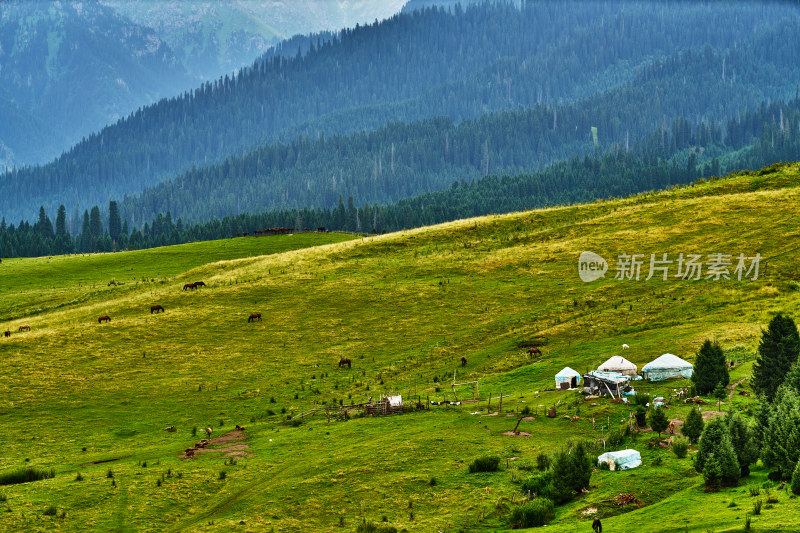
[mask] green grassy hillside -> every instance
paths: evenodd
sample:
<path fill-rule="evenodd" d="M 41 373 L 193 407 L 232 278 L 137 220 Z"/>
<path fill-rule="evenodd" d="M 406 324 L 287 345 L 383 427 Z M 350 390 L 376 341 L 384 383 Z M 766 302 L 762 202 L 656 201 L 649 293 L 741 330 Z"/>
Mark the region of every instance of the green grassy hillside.
<path fill-rule="evenodd" d="M 754 352 L 763 326 L 777 310 L 797 316 L 800 302 L 796 256 L 800 166 L 796 164 L 631 198 L 467 220 L 395 234 L 347 240 L 333 235 L 304 235 L 220 241 L 138 252 L 4 261 L 0 266 L 0 327 L 14 332 L 1 340 L 0 418 L 3 460 L 0 475 L 27 466 L 55 469 L 55 478 L 0 488 L 1 529 L 255 531 L 352 531 L 364 518 L 411 531 L 480 531 L 506 528 L 509 502 L 523 499 L 517 482 L 539 453 L 555 453 L 569 439 L 585 439 L 599 444 L 628 414 L 628 407 L 597 399 L 594 406 L 575 393 L 551 391 L 554 374 L 567 365 L 583 373 L 613 355 L 624 355 L 640 366 L 668 351 L 691 361 L 704 338 L 717 339 L 732 357 L 745 359 Z M 639 438 L 644 466 L 629 472 L 596 472 L 590 493 L 561 508 L 548 530 L 590 529 L 591 515 L 583 511 L 597 507 L 608 531 L 734 530 L 752 505 L 745 485 L 707 496 L 688 459 L 677 459 L 670 451 L 650 448 Z M 356 402 L 390 393 L 451 400 L 454 371 L 458 381 L 480 380 L 481 398 L 506 394 L 501 415 L 476 414 L 475 404 L 386 417 L 368 417 L 328 423 L 324 415 L 306 419 L 300 426 L 283 425 L 287 416 L 325 405 Z M 677 259 L 678 254 L 732 254 L 762 257 L 758 280 L 727 281 L 645 280 L 651 253 Z M 204 453 L 189 461 L 178 456 L 201 437 L 191 430 L 212 426 L 215 438 L 238 424 L 245 425 L 246 448 L 235 449 L 235 464 L 221 453 Z M 800 525 L 800 504 L 781 491 L 778 504 L 752 519 L 756 530 L 796 530 Z M 583 284 L 578 277 L 577 257 L 588 249 L 611 263 L 605 279 Z M 645 255 L 641 280 L 614 280 L 614 260 L 622 253 Z M 467 463 L 486 453 L 509 459 L 497 473 L 467 474 Z M 621 492 L 631 492 L 646 505 L 634 511 L 607 502 Z M 518 422 L 514 412 L 528 406 L 535 416 L 519 425 L 530 437 L 503 436 Z M 664 393 L 687 382 L 637 383 L 637 389 Z M 731 381 L 749 377 L 750 361 L 736 367 Z M 735 394 L 733 402 L 743 411 L 753 407 L 750 399 Z M 543 408 L 558 403 L 559 419 L 542 417 Z M 684 418 L 687 407 L 672 402 L 669 416 Z M 529 360 L 525 348 L 540 343 L 543 356 Z M 184 292 L 183 284 L 203 279 L 208 287 Z M 750 482 L 763 482 L 767 473 L 756 466 Z M 354 362 L 351 370 L 336 367 L 344 355 Z M 264 321 L 248 323 L 247 316 L 260 311 Z M 167 312 L 150 315 L 152 304 L 162 304 Z M 100 315 L 111 315 L 111 323 L 97 324 Z"/>

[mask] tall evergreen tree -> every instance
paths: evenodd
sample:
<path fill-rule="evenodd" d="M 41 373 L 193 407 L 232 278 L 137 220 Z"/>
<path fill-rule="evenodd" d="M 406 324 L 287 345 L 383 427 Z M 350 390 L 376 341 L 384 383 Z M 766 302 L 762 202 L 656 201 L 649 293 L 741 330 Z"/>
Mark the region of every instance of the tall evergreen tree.
<path fill-rule="evenodd" d="M 785 476 L 791 475 L 800 457 L 800 395 L 790 388 L 783 386 L 778 389 L 770 410 L 769 426 L 763 436 L 762 458 L 766 466 L 776 468 Z"/>
<path fill-rule="evenodd" d="M 726 361 L 723 351 L 718 342 L 713 342 L 706 340 L 701 347 L 696 357 L 694 372 L 691 378 L 699 395 L 705 395 L 713 391 L 720 382 L 724 388 L 729 384 L 729 376 Z"/>
<path fill-rule="evenodd" d="M 788 316 L 778 312 L 769 323 L 767 330 L 763 331 L 758 350 L 757 360 L 753 367 L 753 388 L 758 392 L 763 394 L 770 403 L 774 399 L 777 389 L 783 382 L 792 366 L 798 359 L 800 352 L 800 336 L 794 321 Z"/>
<path fill-rule="evenodd" d="M 90 232 L 92 239 L 93 243 L 103 236 L 103 228 L 99 209 L 96 205 L 92 207 L 90 215 Z"/>
<path fill-rule="evenodd" d="M 117 202 L 113 200 L 109 202 L 109 215 L 108 232 L 111 239 L 115 242 L 119 239 L 122 229 L 121 219 Z"/>
<path fill-rule="evenodd" d="M 704 422 L 701 413 L 696 407 L 692 407 L 688 414 L 681 431 L 684 436 L 688 437 L 693 444 L 696 444 L 699 440 L 704 428 Z"/>
<path fill-rule="evenodd" d="M 88 210 L 84 210 L 82 226 L 82 229 L 80 237 L 80 252 L 92 252 L 93 242 L 91 231 L 90 218 Z"/>
<path fill-rule="evenodd" d="M 67 235 L 66 220 L 66 210 L 63 204 L 59 206 L 56 219 L 56 229 L 55 233 L 56 237 L 65 236 Z"/>

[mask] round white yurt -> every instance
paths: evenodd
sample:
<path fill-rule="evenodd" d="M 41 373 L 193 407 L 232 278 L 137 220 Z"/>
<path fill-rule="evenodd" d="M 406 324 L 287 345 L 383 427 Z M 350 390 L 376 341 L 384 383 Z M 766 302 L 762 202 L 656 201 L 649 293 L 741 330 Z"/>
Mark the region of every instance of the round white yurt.
<path fill-rule="evenodd" d="M 660 381 L 675 377 L 691 378 L 693 371 L 693 365 L 690 363 L 670 353 L 665 353 L 653 361 L 645 365 L 642 369 L 643 376 L 647 379 L 653 381 Z"/>
<path fill-rule="evenodd" d="M 613 372 L 632 377 L 637 377 L 638 367 L 633 363 L 621 356 L 613 356 L 598 367 L 598 370 L 605 372 Z"/>
<path fill-rule="evenodd" d="M 580 383 L 582 375 L 569 367 L 564 367 L 555 377 L 555 383 L 556 389 L 565 389 L 576 388 Z"/>

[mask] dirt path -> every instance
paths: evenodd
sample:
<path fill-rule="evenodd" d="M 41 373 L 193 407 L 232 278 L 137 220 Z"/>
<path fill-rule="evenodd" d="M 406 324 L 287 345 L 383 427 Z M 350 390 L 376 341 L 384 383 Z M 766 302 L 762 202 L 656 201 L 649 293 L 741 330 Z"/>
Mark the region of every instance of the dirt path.
<path fill-rule="evenodd" d="M 746 378 L 743 378 L 731 385 L 729 385 L 730 391 L 730 393 L 728 397 L 728 401 L 731 402 L 734 395 L 736 387 L 742 383 Z"/>

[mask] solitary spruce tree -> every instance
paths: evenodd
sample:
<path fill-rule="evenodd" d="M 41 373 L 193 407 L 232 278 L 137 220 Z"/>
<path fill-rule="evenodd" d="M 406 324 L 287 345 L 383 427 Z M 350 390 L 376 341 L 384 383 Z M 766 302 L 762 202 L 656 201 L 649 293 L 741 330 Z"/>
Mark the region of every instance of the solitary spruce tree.
<path fill-rule="evenodd" d="M 650 425 L 653 431 L 656 431 L 660 440 L 661 431 L 662 432 L 667 429 L 669 425 L 669 421 L 666 415 L 664 408 L 654 407 L 651 413 L 650 418 Z"/>
<path fill-rule="evenodd" d="M 688 437 L 693 444 L 697 443 L 704 429 L 704 422 L 700 411 L 695 407 L 693 407 L 688 414 L 681 431 L 686 437 Z"/>
<path fill-rule="evenodd" d="M 757 360 L 753 367 L 753 376 L 752 380 L 754 389 L 764 395 L 769 402 L 773 401 L 777 390 L 788 374 L 793 363 L 797 362 L 800 351 L 800 335 L 794 322 L 789 316 L 778 313 L 769 323 L 767 330 L 763 331 L 758 350 Z"/>
<path fill-rule="evenodd" d="M 706 340 L 701 347 L 696 357 L 694 372 L 691 378 L 698 394 L 705 395 L 713 391 L 718 383 L 722 383 L 723 388 L 729 384 L 729 377 L 725 357 L 722 349 L 718 343 Z"/>

